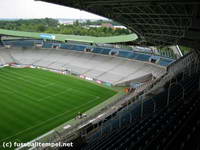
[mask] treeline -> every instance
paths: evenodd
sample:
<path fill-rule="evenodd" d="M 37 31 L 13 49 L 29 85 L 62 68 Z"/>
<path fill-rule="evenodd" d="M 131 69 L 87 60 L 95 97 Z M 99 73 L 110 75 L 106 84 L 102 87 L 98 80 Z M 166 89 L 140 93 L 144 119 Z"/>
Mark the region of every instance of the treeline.
<path fill-rule="evenodd" d="M 3 29 L 16 30 L 20 31 L 37 32 L 49 33 L 60 34 L 70 34 L 75 35 L 94 36 L 114 36 L 121 35 L 130 34 L 130 31 L 126 29 L 116 29 L 105 27 L 93 28 L 89 28 L 86 26 L 91 25 L 99 25 L 103 23 L 108 23 L 108 20 L 107 22 L 102 20 L 92 22 L 92 21 L 87 20 L 87 21 L 83 23 L 79 23 L 78 21 L 75 21 L 73 25 L 67 25 L 59 24 L 59 21 L 54 19 L 48 18 L 44 18 L 46 19 L 36 19 L 24 20 L 4 21 L 0 21 L 0 28 Z"/>
<path fill-rule="evenodd" d="M 109 20 L 103 20 L 99 19 L 101 20 L 90 21 L 92 20 L 85 20 L 87 21 L 80 24 L 85 25 L 100 25 L 109 23 L 115 26 L 119 26 L 122 25 L 117 22 Z"/>
<path fill-rule="evenodd" d="M 58 20 L 47 18 L 43 19 L 35 19 L 25 20 L 19 19 L 21 20 L 5 21 L 0 21 L 0 28 L 5 29 L 13 30 L 26 31 L 39 32 L 43 32 L 49 27 L 57 27 L 58 23 L 59 24 Z"/>

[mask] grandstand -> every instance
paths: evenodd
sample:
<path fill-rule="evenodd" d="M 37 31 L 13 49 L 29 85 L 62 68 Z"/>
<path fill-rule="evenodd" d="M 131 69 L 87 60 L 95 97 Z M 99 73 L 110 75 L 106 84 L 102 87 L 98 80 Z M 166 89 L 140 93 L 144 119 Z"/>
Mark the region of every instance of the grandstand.
<path fill-rule="evenodd" d="M 8 52 L 1 49 L 3 48 L 0 48 L 0 65 L 3 65 L 15 62 L 14 58 L 12 58 L 11 54 Z"/>
<path fill-rule="evenodd" d="M 4 50 L 10 53 L 17 63 L 21 64 L 32 65 L 59 70 L 67 70 L 78 75 L 84 75 L 84 76 L 99 80 L 103 82 L 112 84 L 113 85 L 120 85 L 125 82 L 129 81 L 136 82 L 142 78 L 145 82 L 145 78 L 151 76 L 156 78 L 163 75 L 166 71 L 166 66 L 173 62 L 173 59 L 155 56 L 151 54 L 147 54 L 139 52 L 129 51 L 124 50 L 120 49 L 116 49 L 100 47 L 93 47 L 91 52 L 84 52 L 88 47 L 87 45 L 73 44 L 66 44 L 58 43 L 44 42 L 36 40 L 24 40 L 19 42 L 16 40 L 5 40 L 4 43 L 5 44 L 15 48 Z M 43 47 L 45 50 L 41 49 L 37 49 L 37 51 L 34 49 L 35 43 L 43 43 Z M 117 51 L 118 55 L 111 55 L 113 51 Z M 22 47 L 26 48 L 25 50 L 15 47 Z M 151 59 L 155 59 L 154 63 L 151 62 Z M 55 45 L 58 45 L 55 50 Z"/>
<path fill-rule="evenodd" d="M 101 15 L 119 21 L 132 31 L 138 34 L 138 39 L 132 42 L 138 46 L 132 51 L 117 48 L 102 46 L 98 46 L 98 42 L 93 43 L 88 40 L 80 43 L 80 36 L 77 40 L 77 43 L 71 43 L 64 40 L 50 41 L 30 36 L 28 40 L 4 40 L 0 52 L 0 66 L 6 66 L 40 68 L 61 73 L 74 75 L 89 80 L 87 86 L 82 85 L 80 91 L 94 86 L 97 88 L 103 87 L 102 92 L 94 91 L 94 93 L 101 93 L 97 96 L 103 96 L 103 93 L 109 93 L 115 88 L 125 89 L 126 93 L 112 97 L 107 96 L 108 100 L 104 99 L 91 109 L 84 110 L 86 117 L 77 120 L 73 120 L 75 116 L 71 117 L 72 120 L 64 120 L 61 124 L 56 124 L 56 129 L 50 128 L 46 134 L 41 133 L 31 138 L 32 142 L 38 141 L 44 143 L 73 142 L 75 149 L 92 150 L 115 149 L 162 150 L 162 149 L 169 150 L 173 149 L 186 150 L 196 150 L 200 149 L 199 136 L 200 138 L 200 119 L 199 115 L 200 109 L 199 95 L 200 79 L 200 55 L 199 51 L 200 11 L 200 2 L 196 0 L 176 1 L 177 0 L 165 1 L 160 0 L 140 1 L 131 0 L 129 1 L 108 0 L 84 1 L 78 1 L 70 0 L 66 1 L 48 0 L 42 0 L 49 2 L 81 9 Z M 190 47 L 194 50 L 175 60 L 172 58 L 164 57 L 152 52 L 147 47 L 140 51 L 142 46 L 148 47 L 157 46 L 170 46 L 179 44 Z M 32 146 L 31 149 L 51 149 L 51 147 L 36 147 Z M 91 93 L 87 90 L 84 93 L 88 95 L 87 100 L 90 100 Z M 10 31 L 9 34 L 13 35 L 22 34 L 22 33 Z M 3 37 L 9 31 L 0 30 Z M 58 111 L 63 106 L 55 102 Z M 73 80 L 74 84 L 86 80 Z M 31 147 L 23 146 L 17 149 L 27 149 Z M 45 73 L 45 78 L 52 75 Z M 57 147 L 54 149 L 66 149 L 67 147 L 63 148 Z M 52 88 L 57 90 L 58 89 L 58 85 Z M 45 88 L 40 94 L 45 94 Z M 63 119 L 59 118 L 54 121 L 56 122 Z M 62 74 L 59 78 L 66 78 Z M 27 135 L 29 135 L 34 131 L 30 131 Z M 35 46 L 40 43 L 40 47 Z M 34 74 L 34 71 L 28 74 Z"/>
<path fill-rule="evenodd" d="M 15 48 L 13 49 L 6 49 L 0 53 L 8 55 L 4 58 L 8 58 L 9 54 L 6 52 L 10 53 L 10 58 L 14 58 L 19 64 L 33 65 L 48 68 L 59 70 L 69 70 L 77 74 L 82 75 L 110 83 L 114 85 L 130 80 L 136 80 L 141 77 L 146 75 L 151 74 L 156 77 L 165 73 L 165 68 L 160 66 L 145 62 L 140 62 L 132 60 L 132 61 L 126 59 L 120 58 L 113 56 L 105 56 L 92 53 L 86 53 L 82 54 L 83 52 L 72 51 L 66 50 L 50 49 L 46 50 L 38 49 L 37 51 L 34 49 L 30 49 L 24 50 Z M 13 62 L 13 59 L 9 59 L 5 62 Z"/>

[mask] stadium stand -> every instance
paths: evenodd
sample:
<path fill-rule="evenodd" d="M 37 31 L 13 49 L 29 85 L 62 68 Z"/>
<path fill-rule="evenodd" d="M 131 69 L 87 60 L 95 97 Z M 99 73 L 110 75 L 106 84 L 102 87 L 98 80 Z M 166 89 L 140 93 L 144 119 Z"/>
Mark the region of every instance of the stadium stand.
<path fill-rule="evenodd" d="M 88 45 L 67 43 L 62 43 L 47 41 L 45 42 L 41 40 L 34 40 L 28 39 L 27 39 L 20 40 L 5 40 L 5 42 L 3 42 L 7 45 L 10 45 L 14 47 L 19 47 L 30 48 L 35 46 L 37 42 L 38 43 L 41 43 L 43 46 L 43 48 L 49 48 L 47 49 L 54 48 L 59 48 L 68 50 L 83 51 L 88 47 Z M 106 55 L 111 55 L 110 52 L 115 52 L 115 56 L 117 56 L 135 60 L 144 61 L 149 62 L 151 57 L 155 55 L 151 55 L 148 52 L 147 54 L 138 52 L 139 51 L 129 51 L 121 49 L 110 48 L 100 47 L 92 47 L 92 53 L 94 53 Z M 169 58 L 163 57 L 161 57 L 161 60 L 157 63 L 162 66 L 167 66 L 173 62 L 174 60 Z"/>
<path fill-rule="evenodd" d="M 14 48 L 10 50 L 12 56 L 22 64 L 26 64 L 39 66 L 48 68 L 57 69 L 61 69 L 61 70 L 65 69 L 69 70 L 74 73 L 81 75 L 82 74 L 89 77 L 113 84 L 114 85 L 128 80 L 135 79 L 139 78 L 148 74 L 153 74 L 153 76 L 158 77 L 158 72 L 165 73 L 165 68 L 149 63 L 142 62 L 138 62 L 133 60 L 131 61 L 126 59 L 113 56 L 105 55 L 100 55 L 93 53 L 86 53 L 74 51 L 58 49 L 27 49 L 25 50 Z M 83 48 L 82 46 L 78 48 Z"/>
<path fill-rule="evenodd" d="M 129 58 L 129 59 L 134 58 L 134 54 L 130 52 L 126 51 L 119 51 L 119 52 L 118 56 L 122 57 Z"/>
<path fill-rule="evenodd" d="M 53 44 L 54 43 L 48 42 L 44 42 L 43 47 L 44 48 L 52 48 Z"/>
<path fill-rule="evenodd" d="M 169 65 L 171 61 L 169 59 L 165 59 L 161 58 L 160 59 L 158 63 L 159 65 L 164 66 L 168 66 Z"/>
<path fill-rule="evenodd" d="M 111 50 L 110 48 L 104 48 L 98 47 L 94 47 L 92 52 L 95 53 L 103 54 L 108 55 Z"/>
<path fill-rule="evenodd" d="M 2 37 L 0 35 L 0 47 L 3 47 L 4 45 L 2 41 Z"/>
<path fill-rule="evenodd" d="M 9 45 L 17 47 L 30 47 L 28 48 L 33 47 L 35 46 L 35 43 L 40 43 L 43 41 L 41 40 L 26 39 L 19 39 L 11 40 L 13 39 L 9 40 L 4 40 L 4 44 L 7 45 Z"/>
<path fill-rule="evenodd" d="M 115 112 L 103 119 L 96 126 L 95 124 L 87 128 L 86 132 L 83 131 L 82 142 L 81 149 L 150 149 L 162 149 L 163 144 L 170 145 L 169 142 L 171 136 L 177 133 L 176 129 L 187 119 L 190 118 L 191 114 L 198 108 L 199 104 L 198 100 L 192 96 L 194 91 L 198 89 L 199 76 L 199 72 L 198 67 L 195 63 L 192 65 L 190 60 L 188 59 L 193 56 L 188 55 L 184 59 L 180 60 L 170 67 L 168 76 L 163 76 L 156 82 L 162 83 L 164 88 L 160 89 L 160 85 L 158 84 L 155 85 L 155 89 L 151 87 L 149 94 L 145 94 L 145 99 L 141 98 L 133 100 L 129 99 L 133 102 L 122 106 L 123 108 Z M 190 64 L 183 70 L 179 66 L 176 70 L 175 68 L 181 64 L 183 64 L 186 62 Z M 150 92 L 157 92 L 152 97 Z M 171 76 L 170 69 L 175 75 L 176 76 Z M 184 143 L 181 143 L 179 146 L 183 147 Z M 194 127 L 198 125 L 195 121 Z M 95 132 L 90 132 L 93 128 Z M 122 103 L 126 103 L 125 99 Z M 156 139 L 160 139 L 158 143 Z M 192 129 L 195 131 L 196 127 Z M 193 66 L 191 69 L 190 66 Z"/>
<path fill-rule="evenodd" d="M 152 56 L 145 54 L 135 54 L 135 59 L 138 60 L 145 61 L 149 61 L 149 58 Z"/>
<path fill-rule="evenodd" d="M 61 48 L 65 48 L 66 49 L 80 51 L 84 51 L 87 46 L 86 45 L 74 44 L 62 44 Z"/>
<path fill-rule="evenodd" d="M 3 65 L 11 63 L 16 62 L 12 56 L 11 55 L 9 51 L 9 49 L 1 48 L 0 49 L 0 65 Z"/>
<path fill-rule="evenodd" d="M 179 126 L 182 126 L 183 124 L 189 124 L 185 121 L 190 118 L 195 112 L 199 110 L 200 103 L 198 99 L 198 91 L 197 93 L 199 78 L 199 72 L 195 73 L 194 68 L 193 73 L 189 75 L 185 75 L 185 73 L 179 73 L 176 77 L 165 84 L 165 88 L 157 95 L 157 94 L 149 99 L 137 101 L 121 110 L 115 114 L 116 116 L 109 120 L 105 120 L 106 125 L 102 125 L 96 132 L 91 134 L 88 139 L 84 149 L 126 149 L 162 149 L 164 145 L 168 148 L 175 146 L 170 142 L 175 135 L 179 133 Z M 178 148 L 184 147 L 184 143 L 188 141 L 186 138 L 183 142 L 179 139 L 179 144 L 175 143 Z M 199 125 L 198 119 L 196 120 L 194 125 Z M 108 127 L 109 125 L 109 130 L 103 129 Z M 194 126 L 193 130 L 198 130 Z M 188 128 L 188 126 L 184 125 L 184 127 Z M 113 121 L 118 119 L 120 121 Z"/>
<path fill-rule="evenodd" d="M 108 55 L 111 49 L 102 48 L 102 52 L 100 53 L 107 55 Z"/>

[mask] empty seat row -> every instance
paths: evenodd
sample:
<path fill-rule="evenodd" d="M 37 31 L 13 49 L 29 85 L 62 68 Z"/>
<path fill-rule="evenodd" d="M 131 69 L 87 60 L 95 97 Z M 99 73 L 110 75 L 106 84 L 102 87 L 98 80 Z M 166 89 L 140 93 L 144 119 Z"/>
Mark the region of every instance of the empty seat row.
<path fill-rule="evenodd" d="M 190 114 L 184 109 L 193 110 L 187 107 L 190 103 L 193 108 L 192 102 L 188 103 L 183 103 L 182 95 L 183 91 L 180 89 L 180 83 L 186 91 L 190 91 L 185 95 L 185 98 L 190 97 L 190 93 L 194 90 L 198 88 L 197 84 L 199 74 L 194 74 L 190 76 L 186 76 L 184 80 L 180 80 L 176 85 L 170 88 L 171 92 L 169 94 L 168 88 L 159 94 L 149 99 L 142 101 L 138 101 L 132 104 L 128 107 L 123 109 L 117 113 L 119 115 L 115 119 L 111 119 L 111 121 L 107 121 L 107 125 L 102 126 L 100 131 L 104 134 L 99 134 L 98 139 L 93 138 L 93 141 L 88 143 L 85 149 L 124 149 L 132 147 L 135 149 L 140 149 L 146 147 L 145 143 L 147 144 L 151 144 L 153 139 L 157 138 L 158 139 L 163 139 L 159 142 L 165 143 L 170 136 L 171 136 L 171 132 L 175 129 L 183 122 L 184 116 Z M 166 135 L 161 132 L 168 130 Z M 170 100 L 167 106 L 168 95 Z M 179 97 L 178 93 L 181 93 Z M 106 128 L 104 131 L 104 126 Z M 167 86 L 169 87 L 169 83 Z M 154 140 L 155 142 L 158 140 Z M 155 144 L 152 145 L 155 146 Z"/>

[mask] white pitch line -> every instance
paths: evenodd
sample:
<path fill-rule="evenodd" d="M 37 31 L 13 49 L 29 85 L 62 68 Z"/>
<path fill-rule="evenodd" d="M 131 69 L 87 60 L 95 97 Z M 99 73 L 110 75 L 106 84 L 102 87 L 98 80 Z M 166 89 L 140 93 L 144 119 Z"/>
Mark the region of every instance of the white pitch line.
<path fill-rule="evenodd" d="M 56 96 L 61 95 L 67 92 L 68 91 L 73 90 L 70 88 L 67 89 L 61 92 L 57 93 L 53 95 L 50 95 L 46 97 L 42 98 L 36 101 L 42 101 L 49 98 Z"/>
<path fill-rule="evenodd" d="M 50 84 L 43 85 L 43 87 L 47 87 L 57 84 L 55 83 L 48 83 Z"/>
<path fill-rule="evenodd" d="M 14 92 L 8 91 L 0 91 L 0 93 L 13 94 L 14 94 Z"/>
<path fill-rule="evenodd" d="M 60 116 L 61 116 L 69 112 L 72 112 L 72 110 L 75 111 L 73 110 L 77 110 L 76 109 L 89 104 L 90 103 L 94 101 L 94 99 L 93 99 L 89 101 L 88 102 L 78 106 L 79 107 L 76 107 L 73 109 L 69 111 L 64 112 L 53 117 L 48 119 L 33 126 L 29 128 L 28 128 L 16 133 L 16 134 L 13 135 L 5 138 L 4 139 L 0 139 L 0 142 L 2 142 L 8 139 L 16 136 L 26 131 L 34 128 L 47 122 L 59 117 Z"/>
<path fill-rule="evenodd" d="M 35 102 L 37 100 L 34 100 L 28 95 L 24 93 L 19 93 L 22 95 L 29 98 L 31 100 Z M 18 91 L 15 90 L 8 87 L 6 88 L 10 90 L 10 91 L 14 91 L 11 93 L 14 93 L 18 95 Z M 16 81 L 13 79 L 9 79 L 11 78 L 3 77 L 9 80 L 13 80 Z M 20 79 L 23 81 L 26 81 L 22 79 Z M 30 81 L 28 81 L 31 83 L 34 83 Z M 42 87 L 45 87 L 43 86 L 39 85 Z M 53 84 L 52 82 L 51 85 Z M 40 84 L 35 84 L 38 85 Z M 0 74 L 0 76 L 1 76 L 1 75 Z M 19 78 L 18 77 L 18 79 L 19 79 Z M 55 83 L 54 82 L 54 84 L 55 84 Z"/>
<path fill-rule="evenodd" d="M 12 93 L 19 95 L 19 93 L 19 92 L 15 90 L 10 88 L 10 87 L 4 85 L 4 87 L 5 87 L 10 91 L 12 91 Z M 20 93 L 22 96 L 26 97 L 32 101 L 35 102 L 35 100 L 33 99 L 28 95 L 24 93 Z"/>
<path fill-rule="evenodd" d="M 27 80 L 30 79 L 32 79 L 47 83 L 46 85 L 50 84 L 48 83 L 47 82 L 47 81 L 43 79 L 35 78 L 31 76 L 26 75 L 22 75 L 18 73 L 17 73 L 14 71 L 8 71 L 5 73 L 9 72 L 10 74 L 14 74 L 18 76 L 17 78 L 15 75 L 15 78 L 25 81 L 30 83 L 35 84 L 39 86 L 45 87 L 45 85 L 36 83 L 37 82 L 32 82 L 31 80 Z M 26 79 L 24 78 L 28 78 L 29 79 Z"/>
<path fill-rule="evenodd" d="M 90 93 L 89 94 L 90 95 L 95 96 L 95 98 L 89 101 L 88 102 L 78 106 L 79 107 L 76 107 L 73 109 L 69 111 L 64 112 L 55 116 L 44 121 L 39 123 L 40 124 L 37 124 L 29 128 L 28 128 L 16 133 L 16 134 L 13 135 L 0 140 L 0 142 L 1 142 L 8 139 L 20 134 L 26 131 L 34 128 L 47 122 L 56 118 L 58 118 L 58 117 L 63 115 L 69 112 L 72 112 L 72 110 L 76 110 L 76 109 L 86 105 L 100 98 L 99 96 L 96 96 Z M 84 93 L 81 91 L 80 91 L 73 89 L 69 88 L 71 89 L 67 89 L 66 91 L 62 91 L 64 92 L 58 94 L 58 95 L 63 93 L 67 91 L 67 90 L 72 90 L 76 92 L 85 94 L 86 93 Z M 12 90 L 14 89 L 11 89 L 7 87 L 9 89 L 12 91 L 15 91 L 12 93 L 16 93 L 16 94 L 19 92 Z M 30 98 L 29 95 L 25 95 L 21 93 L 23 96 Z M 65 86 L 60 86 L 63 87 Z M 3 77 L 5 77 L 4 75 Z M 88 96 L 88 92 L 87 94 Z"/>
<path fill-rule="evenodd" d="M 23 74 L 23 77 L 26 77 L 32 79 L 39 80 L 44 82 L 48 82 L 46 80 L 39 78 L 41 79 L 37 78 L 36 78 L 32 76 L 25 74 L 27 75 Z M 14 70 L 10 71 L 6 71 L 9 72 L 11 74 L 15 74 L 19 76 L 21 76 L 21 74 L 19 73 L 16 72 L 18 71 L 12 71 Z"/>
<path fill-rule="evenodd" d="M 40 84 L 36 83 L 37 82 L 32 82 L 30 79 L 30 81 L 25 79 L 22 77 L 17 77 L 15 76 L 16 79 L 19 79 L 23 81 L 28 82 L 35 85 L 42 87 L 44 85 Z M 3 76 L 3 78 L 5 78 L 9 80 L 13 80 L 16 81 L 14 79 L 7 77 Z"/>

